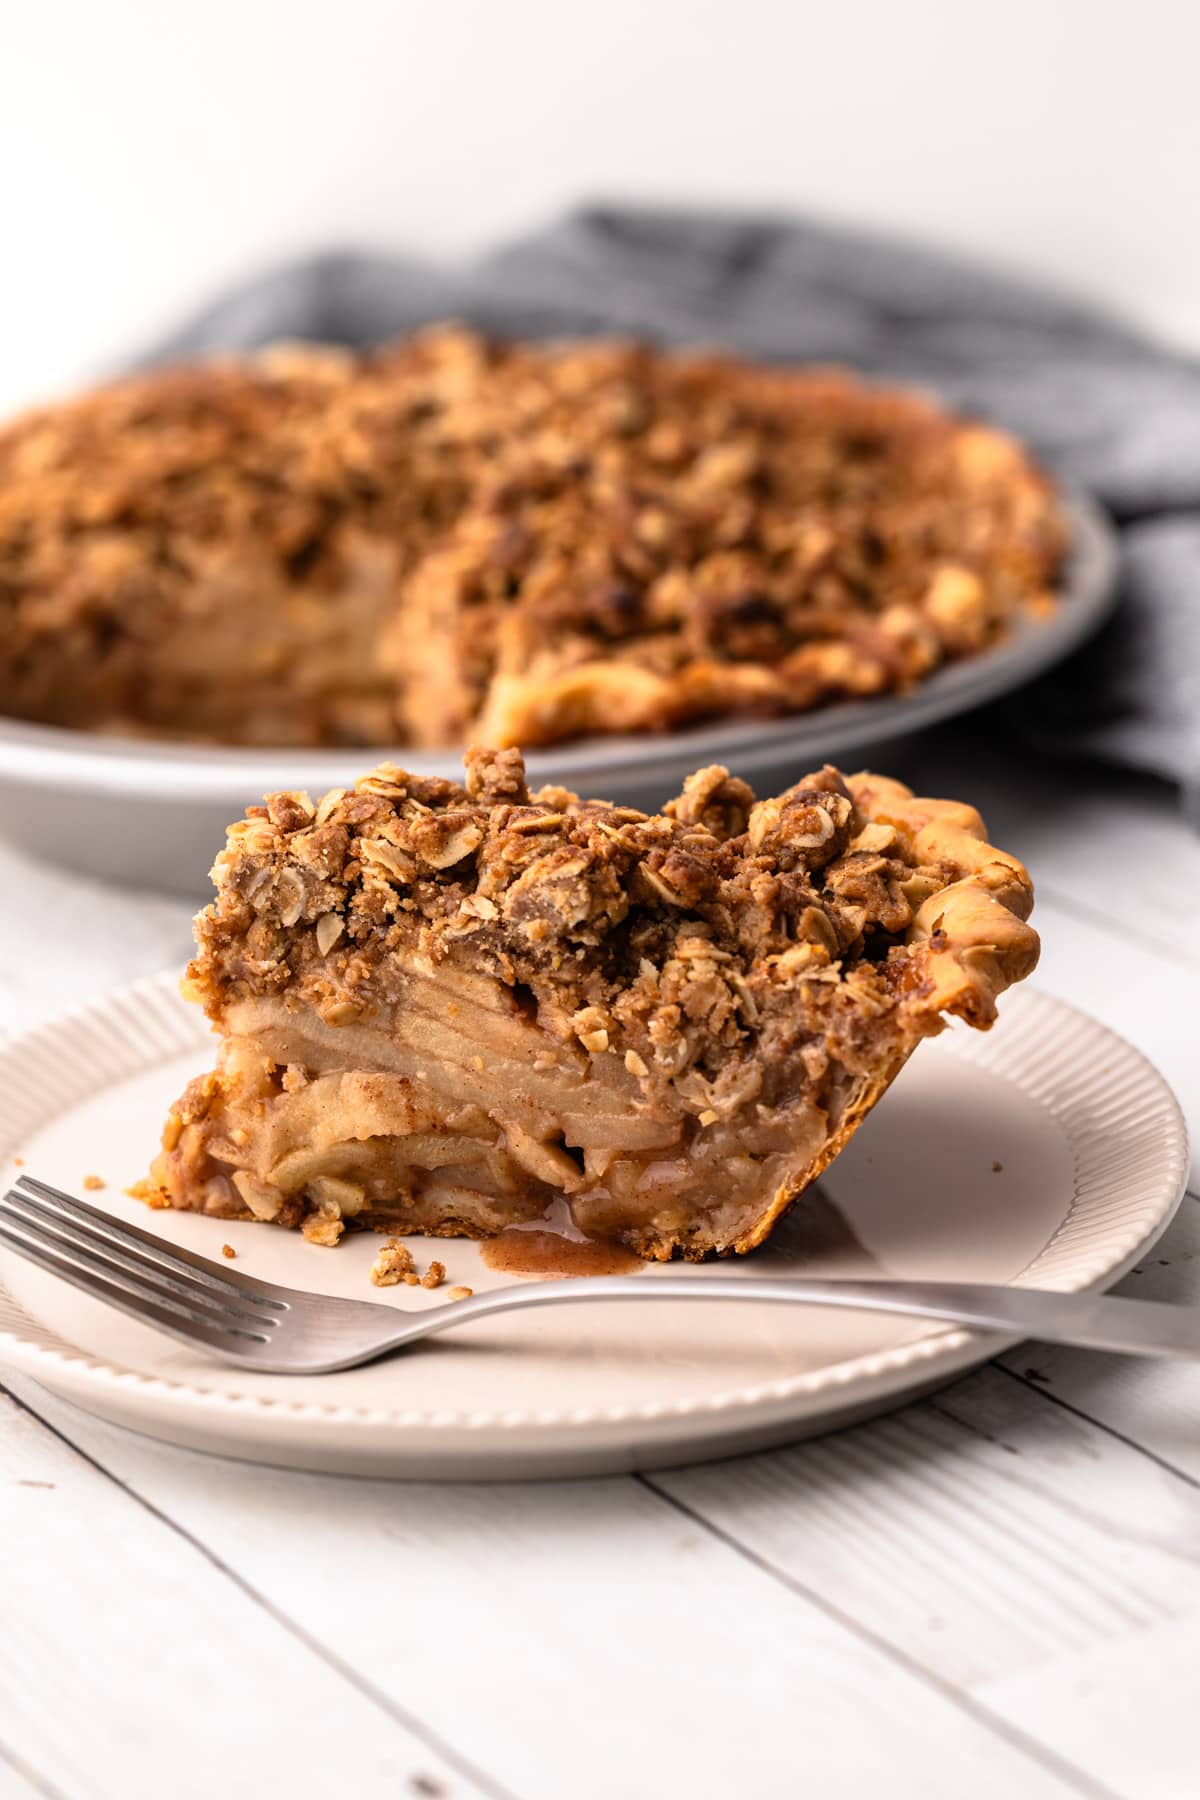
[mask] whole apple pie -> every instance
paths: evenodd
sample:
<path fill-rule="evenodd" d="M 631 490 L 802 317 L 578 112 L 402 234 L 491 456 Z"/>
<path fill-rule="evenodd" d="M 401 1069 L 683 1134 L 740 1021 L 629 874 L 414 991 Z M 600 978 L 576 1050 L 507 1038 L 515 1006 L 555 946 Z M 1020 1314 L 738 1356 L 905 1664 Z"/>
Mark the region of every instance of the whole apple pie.
<path fill-rule="evenodd" d="M 220 1036 L 216 1069 L 192 1082 L 169 1116 L 150 1185 L 157 1204 L 298 1226 L 316 1243 L 335 1244 L 347 1227 L 477 1238 L 538 1219 L 564 1201 L 577 1228 L 655 1259 L 747 1251 L 761 1242 L 851 1135 L 918 1045 L 953 1015 L 987 1029 L 1000 992 L 1035 967 L 1031 882 L 1019 861 L 988 844 L 978 813 L 959 802 L 917 798 L 897 781 L 825 767 L 765 800 L 718 765 L 698 770 L 658 817 L 546 787 L 530 794 L 518 751 L 469 751 L 464 786 L 384 765 L 345 792 L 275 794 L 232 826 L 213 871 L 218 897 L 199 917 L 187 992 L 204 1005 Z"/>
<path fill-rule="evenodd" d="M 948 660 L 975 655 L 1053 605 L 1066 539 L 1056 492 L 1015 442 L 915 394 L 870 386 L 843 372 L 758 367 L 723 357 L 603 341 L 551 346 L 501 344 L 445 327 L 363 355 L 303 346 L 139 377 L 19 421 L 0 434 L 0 711 L 26 719 L 112 732 L 274 745 L 542 745 L 591 733 L 663 731 L 708 717 L 795 714 L 834 700 L 909 689 Z"/>

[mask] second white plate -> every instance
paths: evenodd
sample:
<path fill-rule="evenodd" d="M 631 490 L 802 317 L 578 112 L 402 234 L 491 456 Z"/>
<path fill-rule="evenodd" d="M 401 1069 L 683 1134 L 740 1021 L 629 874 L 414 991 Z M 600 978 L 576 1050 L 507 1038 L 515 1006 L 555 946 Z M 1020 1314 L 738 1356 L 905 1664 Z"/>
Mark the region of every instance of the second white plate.
<path fill-rule="evenodd" d="M 331 1471 L 419 1478 L 510 1479 L 657 1467 L 755 1448 L 830 1429 L 898 1402 L 995 1353 L 998 1339 L 903 1320 L 739 1303 L 548 1310 L 475 1325 L 372 1367 L 317 1378 L 286 1378 L 230 1369 L 112 1311 L 7 1253 L 0 1255 L 0 1357 L 102 1417 L 181 1444 L 251 1460 Z M 1170 1219 L 1185 1185 L 1186 1135 L 1177 1104 L 1160 1075 L 1127 1042 L 1060 1002 L 1034 992 L 1014 993 L 992 1035 L 953 1030 L 922 1048 L 851 1146 L 763 1251 L 719 1264 L 721 1274 L 851 1273 L 1004 1282 L 1066 1290 L 1106 1285 L 1132 1266 Z M 403 1287 L 379 1294 L 366 1275 L 377 1241 L 367 1233 L 326 1251 L 278 1228 L 148 1211 L 121 1191 L 145 1170 L 169 1103 L 212 1054 L 205 1023 L 165 976 L 116 994 L 0 1050 L 0 1177 L 10 1177 L 18 1153 L 33 1174 L 75 1192 L 89 1173 L 108 1184 L 90 1199 L 212 1257 L 229 1241 L 244 1270 L 287 1285 L 406 1306 L 441 1304 L 441 1295 Z M 453 1281 L 481 1289 L 505 1279 L 486 1270 L 473 1243 L 409 1240 L 422 1266 L 436 1253 Z M 701 1289 L 711 1267 L 688 1269 Z"/>

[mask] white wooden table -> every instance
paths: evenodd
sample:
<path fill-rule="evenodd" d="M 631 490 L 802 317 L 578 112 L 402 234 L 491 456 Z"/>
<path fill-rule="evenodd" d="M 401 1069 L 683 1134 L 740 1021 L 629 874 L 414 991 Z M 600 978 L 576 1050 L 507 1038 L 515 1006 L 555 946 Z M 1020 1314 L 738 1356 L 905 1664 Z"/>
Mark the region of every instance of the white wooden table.
<path fill-rule="evenodd" d="M 663 1475 L 523 1487 L 408 1486 L 301 1475 L 205 1459 L 100 1424 L 0 1369 L 0 1793 L 133 1800 L 225 1796 L 519 1796 L 526 1800 L 688 1796 L 811 1797 L 1197 1796 L 1200 1787 L 1200 1371 L 1024 1346 L 919 1404 L 842 1435 L 754 1458 Z M 1171 1079 L 1200 1140 L 1200 849 L 1163 791 L 1129 780 L 1040 769 L 1005 750 L 966 752 L 952 771 L 944 740 L 875 757 L 879 767 L 980 802 L 997 841 L 1027 858 L 1037 879 L 1043 986 L 1089 1009 L 1147 1050 Z M 101 890 L 0 849 L 0 1029 L 11 1029 L 182 957 L 189 937 L 186 905 Z M 1200 1302 L 1200 1197 L 1191 1195 L 1163 1242 L 1123 1287 L 1134 1294 Z"/>

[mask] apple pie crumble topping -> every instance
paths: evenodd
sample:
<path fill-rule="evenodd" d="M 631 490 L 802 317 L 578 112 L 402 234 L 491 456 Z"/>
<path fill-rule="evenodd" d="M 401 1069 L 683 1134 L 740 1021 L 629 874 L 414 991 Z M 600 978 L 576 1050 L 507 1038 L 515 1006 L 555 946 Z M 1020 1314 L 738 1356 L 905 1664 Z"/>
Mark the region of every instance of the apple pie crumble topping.
<path fill-rule="evenodd" d="M 414 1259 L 410 1250 L 397 1238 L 391 1236 L 376 1254 L 369 1272 L 371 1281 L 378 1286 L 396 1286 L 411 1276 L 414 1285 L 417 1279 Z"/>
<path fill-rule="evenodd" d="M 997 431 L 951 416 L 920 395 L 869 386 L 839 371 L 776 369 L 619 342 L 508 346 L 443 327 L 363 355 L 304 345 L 137 378 L 20 420 L 0 434 L 0 688 L 6 713 L 62 725 L 236 743 L 385 745 L 544 744 L 592 732 L 666 730 L 706 716 L 797 713 L 838 698 L 907 689 L 947 660 L 985 650 L 1024 616 L 1052 606 L 1066 539 L 1055 492 L 1019 447 Z"/>
<path fill-rule="evenodd" d="M 825 767 L 764 800 L 720 766 L 697 771 L 658 817 L 547 787 L 530 794 L 519 752 L 470 750 L 463 785 L 382 765 L 345 792 L 275 794 L 231 827 L 213 871 L 218 897 L 200 916 L 186 991 L 205 1007 L 221 1038 L 216 1069 L 192 1082 L 169 1116 L 149 1187 L 175 1206 L 300 1226 L 315 1243 L 334 1244 L 346 1228 L 488 1237 L 565 1201 L 577 1229 L 655 1258 L 746 1250 L 757 1244 L 842 1145 L 918 1044 L 952 1014 L 986 1029 L 1001 991 L 1035 966 L 1031 882 L 1020 862 L 988 844 L 977 812 L 955 802 L 917 798 L 897 781 Z M 387 1278 L 412 1274 L 409 1252 L 386 1244 L 376 1265 Z"/>

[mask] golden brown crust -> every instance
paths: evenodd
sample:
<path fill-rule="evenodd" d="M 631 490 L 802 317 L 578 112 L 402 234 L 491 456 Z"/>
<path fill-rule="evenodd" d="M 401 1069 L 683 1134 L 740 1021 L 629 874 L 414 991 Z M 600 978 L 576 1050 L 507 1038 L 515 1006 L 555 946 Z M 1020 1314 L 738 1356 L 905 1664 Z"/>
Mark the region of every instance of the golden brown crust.
<path fill-rule="evenodd" d="M 953 877 L 917 908 L 910 931 L 910 942 L 928 945 L 929 991 L 926 1004 L 938 1014 L 953 1014 L 984 1028 L 994 1020 L 998 994 L 1034 971 L 1040 946 L 1036 932 L 1025 923 L 1033 906 L 1033 885 L 1024 864 L 988 843 L 984 823 L 975 809 L 953 802 L 918 798 L 899 783 L 864 773 L 850 780 L 857 804 L 872 818 L 902 831 L 915 860 L 945 869 Z"/>
<path fill-rule="evenodd" d="M 1055 493 L 1021 449 L 996 431 L 955 419 L 918 395 L 870 387 L 839 372 L 778 370 L 620 343 L 509 347 L 445 328 L 363 356 L 305 347 L 137 378 L 20 421 L 0 434 L 0 691 L 6 712 L 68 725 L 233 742 L 384 744 L 547 743 L 593 732 L 666 730 L 706 716 L 796 713 L 838 698 L 907 689 L 945 661 L 987 649 L 1025 614 L 1051 605 L 1065 542 Z"/>
<path fill-rule="evenodd" d="M 529 793 L 518 752 L 471 750 L 464 784 L 415 777 L 389 764 L 315 804 L 306 794 L 276 794 L 233 827 L 213 870 L 219 897 L 200 917 L 189 986 L 224 1036 L 219 1069 L 193 1083 L 171 1115 L 154 1177 L 176 1205 L 299 1223 L 314 1242 L 336 1243 L 345 1222 L 434 1235 L 487 1235 L 564 1197 L 580 1227 L 654 1257 L 746 1250 L 761 1242 L 879 1098 L 918 1043 L 953 1014 L 986 1029 L 1000 993 L 1036 964 L 1030 877 L 1018 860 L 991 846 L 973 808 L 919 797 L 894 780 L 824 768 L 766 800 L 719 766 L 697 771 L 659 817 L 583 799 L 561 788 Z"/>

